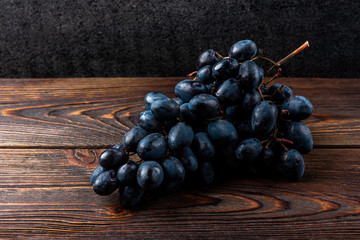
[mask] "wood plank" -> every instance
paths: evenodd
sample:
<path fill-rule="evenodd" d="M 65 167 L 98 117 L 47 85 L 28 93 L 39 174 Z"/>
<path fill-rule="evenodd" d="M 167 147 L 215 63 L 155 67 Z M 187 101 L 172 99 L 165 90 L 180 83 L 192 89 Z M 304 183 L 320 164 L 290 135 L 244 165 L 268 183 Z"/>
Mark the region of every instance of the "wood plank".
<path fill-rule="evenodd" d="M 0 147 L 31 148 L 55 148 L 59 147 L 68 148 L 96 148 L 107 147 L 120 142 L 125 131 L 137 123 L 137 116 L 143 109 L 143 99 L 146 93 L 153 91 L 162 92 L 170 97 L 174 96 L 173 88 L 181 78 L 85 78 L 70 79 L 1 79 L 0 84 Z M 360 96 L 358 79 L 299 79 L 281 79 L 280 82 L 286 83 L 293 89 L 295 94 L 305 96 L 314 103 L 314 115 L 306 121 L 313 133 L 315 145 L 320 147 L 335 146 L 360 147 Z"/>
<path fill-rule="evenodd" d="M 98 196 L 94 193 L 88 181 L 91 172 L 97 163 L 97 157 L 102 150 L 80 149 L 0 149 L 1 160 L 0 165 L 0 238 L 24 237 L 49 238 L 71 238 L 75 239 L 102 238 L 116 239 L 121 238 L 141 239 L 146 238 L 175 239 L 193 238 L 198 239 L 250 238 L 295 239 L 335 238 L 348 239 L 360 237 L 360 172 L 359 161 L 360 149 L 316 149 L 305 156 L 306 168 L 304 177 L 298 182 L 290 182 L 279 179 L 264 179 L 253 177 L 226 180 L 204 187 L 196 187 L 184 189 L 176 193 L 151 200 L 137 209 L 131 210 L 123 209 L 117 202 L 117 193 L 104 197 Z"/>

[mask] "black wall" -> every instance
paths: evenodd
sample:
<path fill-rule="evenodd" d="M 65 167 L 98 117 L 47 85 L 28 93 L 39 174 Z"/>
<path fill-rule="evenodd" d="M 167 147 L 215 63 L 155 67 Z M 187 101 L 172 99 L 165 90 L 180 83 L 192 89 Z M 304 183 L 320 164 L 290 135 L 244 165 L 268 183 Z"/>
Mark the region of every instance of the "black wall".
<path fill-rule="evenodd" d="M 46 0 L 2 0 L 0 10 L 0 77 L 71 77 L 124 76 L 182 76 L 194 70 L 197 56 L 205 49 L 212 48 L 225 55 L 232 44 L 241 39 L 252 39 L 257 43 L 260 55 L 279 60 L 307 40 L 310 42 L 310 48 L 292 60 L 284 70 L 284 75 L 299 77 L 360 77 L 360 52 L 359 47 L 360 17 L 360 0 L 287 0 L 271 1 L 229 0 L 225 1 L 205 0 L 174 1 L 158 0 L 151 1 L 81 0 L 50 1 Z"/>

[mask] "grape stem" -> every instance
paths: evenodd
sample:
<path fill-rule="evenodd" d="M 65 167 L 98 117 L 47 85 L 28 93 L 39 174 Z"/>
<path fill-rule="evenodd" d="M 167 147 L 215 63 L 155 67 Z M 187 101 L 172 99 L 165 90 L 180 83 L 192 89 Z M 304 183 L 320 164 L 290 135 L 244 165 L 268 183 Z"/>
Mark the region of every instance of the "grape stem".
<path fill-rule="evenodd" d="M 197 73 L 199 71 L 195 71 L 191 72 L 191 73 L 186 75 L 186 77 L 190 77 Z"/>
<path fill-rule="evenodd" d="M 215 52 L 215 55 L 221 58 L 222 59 L 224 59 L 224 57 L 217 52 Z"/>
<path fill-rule="evenodd" d="M 271 67 L 270 68 L 266 73 L 267 76 L 275 67 L 279 67 L 288 61 L 293 57 L 296 55 L 309 47 L 309 43 L 307 40 L 306 42 L 301 45 L 301 46 L 285 57 L 279 61 Z"/>
<path fill-rule="evenodd" d="M 266 57 L 258 56 L 253 58 L 249 61 L 253 61 L 257 59 L 262 59 L 268 61 L 274 65 L 276 65 L 278 64 L 274 61 Z"/>

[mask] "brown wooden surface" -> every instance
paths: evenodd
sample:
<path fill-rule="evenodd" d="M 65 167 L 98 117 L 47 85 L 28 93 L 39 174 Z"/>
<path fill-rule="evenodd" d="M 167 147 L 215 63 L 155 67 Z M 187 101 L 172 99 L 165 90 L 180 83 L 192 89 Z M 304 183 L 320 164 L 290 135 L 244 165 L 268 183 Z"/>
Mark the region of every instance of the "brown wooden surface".
<path fill-rule="evenodd" d="M 206 187 L 186 188 L 176 193 L 154 199 L 134 210 L 123 209 L 117 202 L 117 193 L 106 197 L 96 196 L 89 183 L 90 172 L 97 166 L 97 158 L 103 149 L 121 141 L 123 133 L 136 123 L 137 116 L 143 109 L 143 98 L 147 92 L 157 91 L 173 97 L 173 87 L 180 78 L 117 78 L 94 78 L 90 79 L 0 79 L 0 102 L 0 238 L 67 238 L 80 239 L 99 238 L 116 239 L 120 238 L 195 239 L 254 239 L 315 239 L 339 239 L 360 238 L 360 87 L 359 79 L 284 79 L 280 81 L 290 86 L 296 95 L 302 95 L 310 99 L 314 105 L 314 115 L 306 121 L 314 136 L 315 149 L 309 154 L 304 156 L 306 167 L 305 176 L 298 182 L 290 182 L 280 179 L 243 178 L 226 180 Z"/>

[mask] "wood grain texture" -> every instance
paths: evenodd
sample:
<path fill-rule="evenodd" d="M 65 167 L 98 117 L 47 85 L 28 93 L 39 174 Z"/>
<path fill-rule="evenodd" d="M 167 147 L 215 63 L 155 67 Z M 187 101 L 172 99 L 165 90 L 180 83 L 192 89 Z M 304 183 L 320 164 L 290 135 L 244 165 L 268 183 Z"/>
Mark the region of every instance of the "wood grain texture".
<path fill-rule="evenodd" d="M 314 136 L 315 149 L 304 157 L 306 165 L 305 175 L 298 183 L 274 178 L 243 177 L 227 179 L 205 187 L 197 186 L 188 186 L 176 193 L 164 196 L 151 197 L 137 209 L 125 210 L 118 204 L 117 193 L 104 197 L 95 194 L 89 182 L 90 173 L 97 166 L 98 156 L 105 148 L 121 142 L 124 132 L 137 123 L 137 116 L 143 109 L 143 99 L 146 93 L 156 91 L 172 97 L 174 85 L 182 78 L 92 78 L 88 79 L 0 79 L 0 239 L 105 239 L 302 239 L 360 239 L 360 96 L 358 79 L 280 79 L 280 82 L 289 85 L 297 95 L 302 95 L 310 99 L 314 106 L 314 114 L 306 121 Z"/>
<path fill-rule="evenodd" d="M 0 176 L 0 237 L 30 237 L 36 235 L 36 238 L 60 237 L 85 238 L 140 238 L 180 239 L 189 238 L 203 239 L 228 238 L 283 238 L 299 239 L 327 237 L 342 238 L 360 238 L 360 200 L 359 196 L 360 184 L 359 149 L 316 149 L 305 157 L 307 169 L 303 178 L 298 182 L 290 182 L 280 179 L 264 179 L 252 177 L 230 179 L 204 187 L 189 187 L 173 194 L 158 197 L 133 210 L 125 210 L 117 203 L 117 193 L 104 197 L 96 195 L 89 184 L 90 173 L 97 163 L 97 157 L 102 149 L 1 149 Z"/>
<path fill-rule="evenodd" d="M 143 98 L 148 92 L 155 91 L 163 93 L 170 97 L 174 97 L 174 85 L 183 78 L 97 78 L 83 79 L 1 79 L 0 98 L 0 147 L 37 148 L 54 148 L 58 147 L 67 148 L 96 148 L 107 147 L 120 142 L 125 131 L 137 123 L 137 116 L 143 109 Z M 297 79 L 283 79 L 279 80 L 293 88 L 295 94 L 304 96 L 310 99 L 314 106 L 314 113 L 312 117 L 305 121 L 313 132 L 315 146 L 325 147 L 334 146 L 360 147 L 360 104 L 359 79 L 309 79 L 299 78 Z"/>

